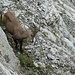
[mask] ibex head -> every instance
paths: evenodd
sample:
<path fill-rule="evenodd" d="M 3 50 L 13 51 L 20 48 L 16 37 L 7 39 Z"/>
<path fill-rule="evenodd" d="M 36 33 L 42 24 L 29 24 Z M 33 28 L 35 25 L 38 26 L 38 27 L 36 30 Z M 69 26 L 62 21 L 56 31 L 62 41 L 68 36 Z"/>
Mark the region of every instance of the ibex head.
<path fill-rule="evenodd" d="M 33 32 L 32 37 L 32 42 L 34 38 L 38 31 L 40 31 L 40 25 L 38 29 L 34 24 L 34 30 L 32 30 L 32 34 Z"/>

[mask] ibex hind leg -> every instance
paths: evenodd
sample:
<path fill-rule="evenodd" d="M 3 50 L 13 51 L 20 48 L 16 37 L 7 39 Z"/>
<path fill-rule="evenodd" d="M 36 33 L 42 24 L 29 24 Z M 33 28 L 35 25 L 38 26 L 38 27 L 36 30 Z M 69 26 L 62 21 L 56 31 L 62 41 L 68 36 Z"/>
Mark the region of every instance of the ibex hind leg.
<path fill-rule="evenodd" d="M 20 39 L 18 40 L 20 44 L 20 52 L 23 53 L 22 45 L 23 43 L 23 39 Z"/>
<path fill-rule="evenodd" d="M 15 48 L 18 49 L 18 41 L 15 39 L 14 38 L 15 45 L 16 43 Z"/>

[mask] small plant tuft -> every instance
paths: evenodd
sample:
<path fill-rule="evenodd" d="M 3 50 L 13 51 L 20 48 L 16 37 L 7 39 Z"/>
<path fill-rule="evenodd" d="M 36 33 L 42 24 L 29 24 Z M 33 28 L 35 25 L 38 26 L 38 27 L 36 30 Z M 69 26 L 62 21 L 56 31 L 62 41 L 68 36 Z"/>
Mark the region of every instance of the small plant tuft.
<path fill-rule="evenodd" d="M 43 32 L 43 33 L 46 37 L 48 34 L 47 32 Z"/>
<path fill-rule="evenodd" d="M 32 75 L 38 75 L 38 73 L 36 72 Z"/>
<path fill-rule="evenodd" d="M 21 54 L 18 58 L 19 58 L 21 66 L 24 66 L 25 64 L 24 58 Z"/>

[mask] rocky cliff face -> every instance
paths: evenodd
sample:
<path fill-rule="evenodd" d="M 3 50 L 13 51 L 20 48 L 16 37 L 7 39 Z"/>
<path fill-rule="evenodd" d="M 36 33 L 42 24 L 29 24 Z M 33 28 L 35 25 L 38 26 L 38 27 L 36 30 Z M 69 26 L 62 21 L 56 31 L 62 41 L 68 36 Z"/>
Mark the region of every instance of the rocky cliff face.
<path fill-rule="evenodd" d="M 54 75 L 58 74 L 63 75 L 70 75 L 75 74 L 75 1 L 73 0 L 18 0 L 20 1 L 14 0 L 13 1 L 11 0 L 9 1 L 7 0 L 0 1 L 1 2 L 0 6 L 3 13 L 9 10 L 9 11 L 13 11 L 19 20 L 22 26 L 25 30 L 29 29 L 33 29 L 33 27 L 34 25 L 38 27 L 41 26 L 40 30 L 36 35 L 34 39 L 34 43 L 25 47 L 34 57 L 38 58 L 38 61 L 37 58 L 34 62 L 34 65 L 38 67 L 39 65 L 44 68 L 46 69 L 44 70 L 48 69 L 48 71 L 47 75 L 51 75 L 50 74 Z M 10 62 L 7 53 L 6 55 L 4 50 L 3 55 L 4 56 L 6 60 L 8 57 L 8 61 L 5 62 Z M 53 69 L 54 70 L 50 70 L 49 67 L 52 67 Z M 1 51 L 3 51 L 3 48 L 1 48 Z M 16 66 L 15 64 L 13 68 Z M 4 44 L 3 42 L 2 46 Z M 15 58 L 14 58 L 15 60 L 17 59 Z M 1 64 L 2 66 L 4 65 L 2 64 Z M 16 69 L 17 71 L 17 68 Z"/>
<path fill-rule="evenodd" d="M 8 42 L 5 34 L 1 28 L 0 26 L 0 75 L 17 75 L 21 72 L 19 72 L 20 70 L 20 66 L 19 61 L 15 55 L 12 48 L 10 46 Z M 20 73 L 20 75 L 21 75 L 21 74 Z"/>

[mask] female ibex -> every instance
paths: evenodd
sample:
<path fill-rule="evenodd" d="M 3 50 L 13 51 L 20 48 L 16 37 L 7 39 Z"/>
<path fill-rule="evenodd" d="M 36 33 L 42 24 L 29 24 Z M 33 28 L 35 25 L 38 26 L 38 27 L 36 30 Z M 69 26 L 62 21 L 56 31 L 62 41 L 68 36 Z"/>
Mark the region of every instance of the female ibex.
<path fill-rule="evenodd" d="M 16 46 L 14 47 L 18 48 L 18 45 L 17 45 L 19 41 L 20 45 L 20 52 L 23 53 L 22 45 L 23 39 L 28 38 L 28 40 L 32 42 L 34 37 L 36 33 L 36 32 L 35 28 L 34 31 L 30 30 L 24 31 L 16 17 L 14 13 L 12 12 L 8 12 L 10 11 L 6 12 L 2 17 L 2 20 L 5 24 L 7 31 L 12 34 L 12 38 L 13 38 L 16 44 Z"/>

